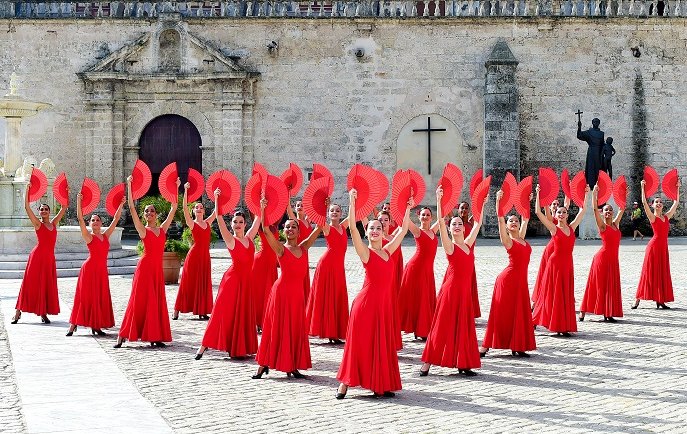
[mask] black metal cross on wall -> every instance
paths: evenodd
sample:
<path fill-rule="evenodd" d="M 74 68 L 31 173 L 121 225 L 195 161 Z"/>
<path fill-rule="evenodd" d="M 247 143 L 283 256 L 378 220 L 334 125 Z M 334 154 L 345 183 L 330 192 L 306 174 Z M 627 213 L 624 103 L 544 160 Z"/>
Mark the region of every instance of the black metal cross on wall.
<path fill-rule="evenodd" d="M 439 131 L 446 131 L 446 128 L 431 128 L 431 118 L 429 115 L 427 118 L 427 128 L 419 129 L 412 129 L 413 132 L 427 132 L 428 148 L 428 174 L 431 174 L 431 133 Z"/>

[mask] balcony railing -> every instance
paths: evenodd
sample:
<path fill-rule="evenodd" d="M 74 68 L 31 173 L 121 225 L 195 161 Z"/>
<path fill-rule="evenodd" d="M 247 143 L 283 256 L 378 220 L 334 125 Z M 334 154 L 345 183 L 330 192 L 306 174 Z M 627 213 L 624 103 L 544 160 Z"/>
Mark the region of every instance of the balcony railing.
<path fill-rule="evenodd" d="M 115 1 L 80 2 L 32 1 L 0 3 L 0 18 L 33 19 L 75 18 L 82 19 L 149 19 L 158 17 L 161 13 L 178 13 L 185 17 L 207 18 L 272 17 L 338 18 L 368 17 L 381 19 L 414 17 L 427 19 L 450 17 L 523 17 L 546 16 L 611 17 L 627 16 L 636 17 L 683 17 L 681 0 L 664 1 L 636 0 L 491 0 L 399 1 L 296 1 L 262 0 L 248 1 L 230 0 L 226 1 Z"/>

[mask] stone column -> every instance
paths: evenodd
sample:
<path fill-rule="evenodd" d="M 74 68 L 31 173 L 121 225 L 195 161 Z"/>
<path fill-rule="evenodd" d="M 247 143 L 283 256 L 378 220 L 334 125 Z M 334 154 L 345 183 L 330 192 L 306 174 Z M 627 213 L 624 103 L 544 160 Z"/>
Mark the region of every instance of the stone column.
<path fill-rule="evenodd" d="M 515 75 L 518 63 L 505 41 L 498 41 L 485 63 L 486 71 L 484 101 L 485 106 L 484 125 L 483 165 L 485 176 L 492 175 L 492 185 L 485 212 L 483 235 L 488 236 L 498 236 L 498 224 L 495 211 L 495 193 L 500 187 L 504 179 L 506 172 L 510 171 L 519 181 L 520 177 L 520 155 L 518 102 L 517 87 Z"/>
<path fill-rule="evenodd" d="M 20 117 L 6 117 L 6 125 L 4 162 L 5 174 L 8 176 L 13 176 L 16 171 L 22 164 L 21 124 L 22 118 Z"/>

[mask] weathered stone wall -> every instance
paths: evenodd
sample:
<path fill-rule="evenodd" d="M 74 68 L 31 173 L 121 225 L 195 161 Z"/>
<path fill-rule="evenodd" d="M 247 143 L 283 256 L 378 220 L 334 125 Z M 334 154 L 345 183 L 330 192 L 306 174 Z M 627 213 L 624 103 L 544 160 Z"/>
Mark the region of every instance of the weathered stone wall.
<path fill-rule="evenodd" d="M 352 162 L 369 163 L 391 175 L 396 168 L 395 146 L 400 129 L 412 118 L 423 113 L 438 113 L 454 122 L 461 130 L 465 144 L 462 149 L 467 177 L 483 163 L 485 62 L 497 40 L 505 40 L 519 63 L 516 76 L 520 123 L 521 173 L 524 177 L 541 165 L 581 170 L 587 146 L 575 139 L 576 109 L 584 110 L 583 123 L 587 127 L 594 116 L 601 118 L 605 133 L 613 137 L 618 154 L 613 162 L 615 175 L 630 173 L 633 143 L 646 144 L 648 161 L 662 173 L 675 166 L 684 175 L 687 171 L 687 148 L 681 143 L 687 135 L 687 46 L 687 20 L 680 18 L 629 18 L 595 19 L 552 17 L 528 18 L 464 18 L 456 19 L 244 19 L 188 20 L 188 30 L 221 48 L 246 54 L 239 62 L 244 68 L 262 73 L 255 87 L 256 103 L 250 119 L 243 120 L 249 127 L 244 138 L 243 159 L 253 157 L 275 172 L 281 172 L 290 160 L 307 167 L 313 160 L 325 163 L 338 178 L 336 200 L 343 201 L 345 175 Z M 85 87 L 76 74 L 96 62 L 105 48 L 112 51 L 150 31 L 154 23 L 141 20 L 61 20 L 0 20 L 0 28 L 8 29 L 0 39 L 0 77 L 6 87 L 12 70 L 20 75 L 20 91 L 31 98 L 51 103 L 54 107 L 24 122 L 24 149 L 38 158 L 50 157 L 75 180 L 84 176 L 99 177 L 93 170 L 93 122 L 85 113 Z M 271 54 L 266 46 L 269 41 L 278 41 L 278 50 Z M 637 77 L 641 77 L 642 98 L 636 98 Z M 633 57 L 630 47 L 639 47 L 641 57 Z M 354 49 L 363 48 L 366 55 L 357 59 Z M 125 113 L 123 122 L 143 115 Z M 239 157 L 223 155 L 224 162 Z"/>

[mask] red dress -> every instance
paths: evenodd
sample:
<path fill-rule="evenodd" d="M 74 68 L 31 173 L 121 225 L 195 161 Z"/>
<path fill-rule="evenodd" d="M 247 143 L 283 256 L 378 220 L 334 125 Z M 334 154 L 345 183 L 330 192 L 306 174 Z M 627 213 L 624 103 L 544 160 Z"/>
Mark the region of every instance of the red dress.
<path fill-rule="evenodd" d="M 433 269 L 438 243 L 438 236 L 431 237 L 422 229 L 419 236 L 415 240 L 417 247 L 416 252 L 406 265 L 404 270 L 399 293 L 399 311 L 402 330 L 408 333 L 413 333 L 418 337 L 427 337 L 429 332 L 436 305 L 436 288 Z"/>
<path fill-rule="evenodd" d="M 341 364 L 336 379 L 350 387 L 360 386 L 377 394 L 402 389 L 396 346 L 396 331 L 394 330 L 391 297 L 392 289 L 390 276 L 393 269 L 393 264 L 390 259 L 386 260 L 372 250 L 368 262 L 363 264 L 365 271 L 365 279 L 361 290 L 353 301 Z"/>
<path fill-rule="evenodd" d="M 211 274 L 210 244 L 211 238 L 211 228 L 209 223 L 204 230 L 199 224 L 194 224 L 192 231 L 193 243 L 185 260 L 178 293 L 175 304 L 175 310 L 184 313 L 192 313 L 196 315 L 207 315 L 213 310 L 213 298 Z"/>
<path fill-rule="evenodd" d="M 278 276 L 277 269 L 277 256 L 270 247 L 263 231 L 260 228 L 259 235 L 261 242 L 261 247 L 260 251 L 255 253 L 251 274 L 251 289 L 255 314 L 255 319 L 257 327 L 262 327 L 263 322 L 263 318 L 266 302 L 272 287 Z M 274 230 L 273 235 L 279 240 L 279 232 Z"/>
<path fill-rule="evenodd" d="M 640 279 L 636 295 L 636 299 L 647 300 L 652 300 L 659 303 L 671 302 L 674 301 L 673 289 L 670 268 L 668 246 L 668 235 L 670 227 L 669 218 L 663 217 L 664 220 L 657 218 L 651 224 L 654 234 L 647 245 Z"/>
<path fill-rule="evenodd" d="M 344 261 L 348 243 L 347 229 L 342 228 L 341 232 L 330 226 L 329 233 L 325 238 L 328 248 L 319 261 L 315 271 L 313 282 L 307 306 L 307 316 L 310 335 L 333 339 L 345 339 L 348 322 L 348 299 Z"/>
<path fill-rule="evenodd" d="M 576 238 L 573 228 L 567 227 L 571 234 L 565 235 L 561 229 L 557 228 L 552 238 L 554 249 L 543 277 L 540 299 L 533 312 L 533 322 L 537 325 L 541 325 L 554 332 L 577 332 L 577 319 L 575 313 L 574 286 L 574 274 L 572 254 Z"/>
<path fill-rule="evenodd" d="M 476 275 L 476 269 L 477 268 L 473 267 L 472 286 L 472 293 L 473 307 L 474 317 L 477 318 L 481 317 L 481 310 L 479 301 L 478 290 Z M 466 237 L 472 232 L 473 224 L 469 222 L 464 222 L 464 234 Z"/>
<path fill-rule="evenodd" d="M 465 253 L 460 247 L 455 246 L 452 255 L 447 255 L 448 265 L 445 277 L 439 292 L 437 309 L 434 315 L 424 351 L 421 358 L 423 362 L 448 368 L 469 369 L 480 368 L 481 364 L 475 327 L 472 294 L 472 274 L 474 267 L 474 248 L 469 248 L 469 253 Z"/>
<path fill-rule="evenodd" d="M 398 294 L 400 290 L 400 283 L 402 279 L 403 271 L 403 258 L 401 249 L 401 245 L 390 255 L 390 261 L 392 262 L 391 285 L 392 289 L 390 298 L 391 298 L 393 321 L 393 326 L 394 334 L 396 337 L 396 346 L 397 350 L 401 350 L 403 348 L 401 327 L 400 322 L 400 316 L 398 302 Z M 390 242 L 390 240 L 382 239 L 382 245 L 385 246 Z"/>
<path fill-rule="evenodd" d="M 249 242 L 247 248 L 239 239 L 235 239 L 234 248 L 229 251 L 233 263 L 224 274 L 220 284 L 216 301 L 202 341 L 202 346 L 229 353 L 230 357 L 243 357 L 257 353 L 258 346 L 251 290 L 251 269 L 253 264 L 254 250 L 253 240 L 245 240 Z"/>
<path fill-rule="evenodd" d="M 532 301 L 535 306 L 540 302 L 541 289 L 545 272 L 547 268 L 549 261 L 550 256 L 553 254 L 554 248 L 554 244 L 551 238 L 543 251 L 540 263 L 536 280 L 533 288 L 532 297 Z"/>
<path fill-rule="evenodd" d="M 309 222 L 299 219 L 297 220 L 299 227 L 299 236 L 296 241 L 300 244 L 301 242 L 309 237 L 313 230 Z M 310 288 L 311 287 L 310 280 L 309 266 L 308 264 L 308 271 L 304 278 L 304 299 L 307 304 L 309 298 Z M 308 253 L 307 250 L 303 252 L 307 263 L 309 264 Z"/>
<path fill-rule="evenodd" d="M 56 264 L 54 251 L 57 237 L 57 227 L 54 225 L 51 231 L 42 222 L 36 232 L 37 244 L 31 252 L 28 258 L 27 263 L 15 308 L 25 312 L 33 313 L 40 316 L 48 315 L 55 315 L 60 312 L 57 282 Z"/>
<path fill-rule="evenodd" d="M 507 349 L 523 352 L 535 350 L 536 346 L 529 298 L 528 277 L 528 267 L 532 249 L 529 243 L 522 244 L 513 240 L 511 248 L 507 250 L 509 257 L 509 264 L 496 278 L 489 317 L 482 347 L 487 348 Z"/>
<path fill-rule="evenodd" d="M 120 328 L 119 336 L 130 341 L 171 342 L 172 338 L 167 307 L 162 264 L 162 259 L 167 233 L 160 228 L 157 236 L 150 228 L 146 228 L 146 235 L 143 239 L 144 250 L 143 255 L 139 261 L 134 274 L 130 298 Z"/>
<path fill-rule="evenodd" d="M 74 302 L 70 319 L 70 324 L 98 329 L 109 328 L 115 325 L 110 291 L 107 261 L 110 246 L 108 237 L 102 234 L 102 240 L 93 235 L 91 241 L 87 245 L 89 252 L 89 256 L 81 267 L 75 291 Z"/>
<path fill-rule="evenodd" d="M 278 258 L 281 270 L 281 275 L 273 286 L 267 301 L 263 323 L 262 337 L 259 346 L 256 359 L 260 366 L 266 366 L 284 372 L 290 372 L 301 369 L 308 369 L 312 366 L 311 361 L 304 301 L 302 287 L 305 274 L 309 272 L 305 250 L 301 249 L 301 257 L 297 257 L 285 246 L 283 255 Z"/>
<path fill-rule="evenodd" d="M 592 262 L 584 295 L 580 308 L 580 312 L 588 312 L 606 317 L 623 317 L 619 262 L 619 247 L 622 235 L 620 230 L 608 225 L 600 234 L 602 241 L 602 247 L 595 255 Z"/>

